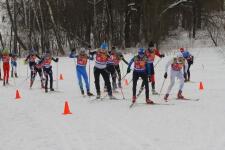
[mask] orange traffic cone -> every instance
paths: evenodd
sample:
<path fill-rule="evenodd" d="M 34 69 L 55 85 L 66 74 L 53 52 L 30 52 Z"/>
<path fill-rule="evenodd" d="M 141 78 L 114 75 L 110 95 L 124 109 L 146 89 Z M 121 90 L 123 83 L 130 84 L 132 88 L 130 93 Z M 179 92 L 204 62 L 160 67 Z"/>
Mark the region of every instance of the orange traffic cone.
<path fill-rule="evenodd" d="M 63 115 L 73 114 L 70 112 L 70 110 L 69 105 L 67 101 L 66 100 L 64 108 L 64 112 Z"/>
<path fill-rule="evenodd" d="M 60 73 L 60 80 L 64 80 L 63 77 L 62 73 L 61 75 Z"/>
<path fill-rule="evenodd" d="M 16 95 L 15 99 L 20 99 L 21 97 L 19 91 L 20 90 L 16 90 Z"/>
<path fill-rule="evenodd" d="M 203 90 L 204 88 L 203 83 L 201 81 L 199 85 L 199 90 Z"/>
<path fill-rule="evenodd" d="M 128 81 L 129 80 L 125 79 L 125 85 L 128 86 Z"/>

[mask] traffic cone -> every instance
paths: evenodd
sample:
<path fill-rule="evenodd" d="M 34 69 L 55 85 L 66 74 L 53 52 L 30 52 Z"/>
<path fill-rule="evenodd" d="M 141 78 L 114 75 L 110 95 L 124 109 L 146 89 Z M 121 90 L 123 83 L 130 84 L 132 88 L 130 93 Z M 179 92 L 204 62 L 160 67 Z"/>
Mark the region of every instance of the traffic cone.
<path fill-rule="evenodd" d="M 63 77 L 62 73 L 61 75 L 60 73 L 60 80 L 64 80 Z"/>
<path fill-rule="evenodd" d="M 16 90 L 16 95 L 15 99 L 20 99 L 21 97 L 19 91 L 20 90 Z"/>
<path fill-rule="evenodd" d="M 63 115 L 73 114 L 70 112 L 70 111 L 68 102 L 66 100 L 64 108 L 64 112 Z"/>
<path fill-rule="evenodd" d="M 199 85 L 199 90 L 203 90 L 204 88 L 203 83 L 201 81 Z"/>
<path fill-rule="evenodd" d="M 129 80 L 125 79 L 125 85 L 128 86 L 128 81 Z"/>

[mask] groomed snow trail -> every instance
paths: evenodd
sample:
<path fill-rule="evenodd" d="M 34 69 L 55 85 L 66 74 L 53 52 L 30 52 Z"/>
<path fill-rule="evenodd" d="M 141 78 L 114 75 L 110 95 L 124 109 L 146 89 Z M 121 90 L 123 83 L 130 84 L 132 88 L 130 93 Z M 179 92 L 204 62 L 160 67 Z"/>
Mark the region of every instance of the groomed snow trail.
<path fill-rule="evenodd" d="M 37 77 L 33 88 L 29 89 L 29 80 L 25 80 L 27 76 L 27 66 L 22 63 L 22 60 L 19 61 L 19 79 L 14 80 L 10 80 L 11 85 L 7 87 L 0 87 L 0 150 L 104 150 L 166 150 L 170 149 L 177 150 L 220 150 L 225 149 L 225 138 L 224 134 L 225 128 L 225 87 L 224 83 L 225 79 L 225 66 L 224 59 L 219 50 L 214 48 L 191 49 L 191 51 L 195 56 L 195 62 L 191 69 L 192 74 L 191 83 L 185 83 L 183 95 L 189 98 L 200 98 L 200 101 L 175 101 L 178 85 L 173 88 L 168 105 L 147 105 L 141 104 L 129 109 L 130 100 L 117 100 L 90 101 L 94 98 L 81 97 L 75 73 L 75 68 L 73 59 L 65 58 L 60 58 L 58 72 L 63 74 L 64 80 L 59 82 L 59 92 L 45 93 L 40 88 L 40 84 L 39 77 Z M 163 81 L 164 67 L 166 63 L 171 56 L 168 56 L 159 63 L 155 69 L 156 75 L 156 86 L 159 91 Z M 66 116 L 62 115 L 65 101 L 69 101 L 70 109 L 73 114 Z M 127 99 L 132 98 L 132 85 L 127 86 L 129 87 L 124 86 L 124 94 Z M 158 103 L 164 103 L 163 96 L 151 96 L 151 99 Z M 22 97 L 20 100 L 15 100 L 15 95 L 16 89 L 18 88 Z M 204 85 L 204 90 L 200 92 L 198 88 L 200 80 Z M 144 103 L 144 91 L 138 100 L 138 103 Z M 164 87 L 162 93 L 166 93 L 165 92 L 170 80 L 167 79 Z M 91 87 L 93 92 L 95 92 L 92 75 L 91 80 Z M 122 71 L 124 75 L 127 68 L 123 63 Z M 56 64 L 53 64 L 54 76 L 56 75 Z M 127 76 L 128 81 L 131 79 L 132 73 Z M 122 98 L 119 92 L 115 97 Z M 126 55 L 128 59 L 133 55 Z M 54 85 L 57 85 L 55 80 Z M 103 96 L 107 93 L 102 93 Z"/>

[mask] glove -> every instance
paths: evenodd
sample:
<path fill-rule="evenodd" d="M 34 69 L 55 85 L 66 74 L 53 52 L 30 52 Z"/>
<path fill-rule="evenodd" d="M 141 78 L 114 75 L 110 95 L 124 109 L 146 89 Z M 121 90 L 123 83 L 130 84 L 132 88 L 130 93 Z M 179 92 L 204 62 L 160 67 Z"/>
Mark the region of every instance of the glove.
<path fill-rule="evenodd" d="M 165 72 L 164 77 L 166 80 L 167 76 L 167 72 Z"/>
<path fill-rule="evenodd" d="M 127 74 L 131 72 L 131 69 L 129 68 L 127 68 Z"/>
<path fill-rule="evenodd" d="M 165 57 L 165 54 L 161 54 L 160 57 L 161 58 Z"/>
<path fill-rule="evenodd" d="M 59 60 L 59 58 L 56 58 L 56 62 L 60 61 Z"/>

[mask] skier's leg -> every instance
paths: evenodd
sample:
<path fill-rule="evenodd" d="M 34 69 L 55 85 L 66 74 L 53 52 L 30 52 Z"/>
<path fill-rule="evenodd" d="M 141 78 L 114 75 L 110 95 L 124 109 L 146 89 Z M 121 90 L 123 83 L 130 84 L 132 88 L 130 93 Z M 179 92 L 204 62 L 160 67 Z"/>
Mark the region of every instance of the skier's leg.
<path fill-rule="evenodd" d="M 85 82 L 85 86 L 86 86 L 87 93 L 90 92 L 89 81 L 88 82 L 88 77 L 85 67 L 82 73 L 82 76 Z"/>
<path fill-rule="evenodd" d="M 165 94 L 169 94 L 171 91 L 173 87 L 175 82 L 176 72 L 176 71 L 171 70 L 170 79 L 170 84 L 167 90 L 167 93 Z"/>
<path fill-rule="evenodd" d="M 148 78 L 147 74 L 144 74 L 141 76 L 144 83 L 145 89 L 146 100 L 147 99 L 149 99 L 149 85 Z"/>
<path fill-rule="evenodd" d="M 82 69 L 77 67 L 76 68 L 77 76 L 80 89 L 83 95 L 83 87 L 81 75 L 82 75 Z"/>
<path fill-rule="evenodd" d="M 133 101 L 135 99 L 136 101 L 136 90 L 137 82 L 139 78 L 139 77 L 138 73 L 134 72 L 133 73 L 133 89 L 132 87 L 133 93 Z"/>
<path fill-rule="evenodd" d="M 99 97 L 101 93 L 100 92 L 100 79 L 99 81 L 100 73 L 100 69 L 96 68 L 97 67 L 94 67 L 94 71 L 95 85 L 97 94 Z"/>
<path fill-rule="evenodd" d="M 45 90 L 47 93 L 48 89 L 48 71 L 45 67 L 43 70 L 44 71 L 45 81 Z"/>
<path fill-rule="evenodd" d="M 53 91 L 54 91 L 53 86 L 53 75 L 52 68 L 49 68 L 49 72 L 50 84 L 50 90 Z"/>
<path fill-rule="evenodd" d="M 101 71 L 101 74 L 103 78 L 105 83 L 106 83 L 108 95 L 111 96 L 112 96 L 112 90 L 110 81 L 109 76 L 109 75 L 103 68 Z"/>
<path fill-rule="evenodd" d="M 115 68 L 117 72 L 118 76 L 118 87 L 121 88 L 122 88 L 121 81 L 121 73 L 120 66 L 118 65 L 116 65 Z"/>

